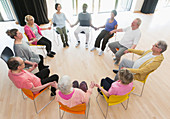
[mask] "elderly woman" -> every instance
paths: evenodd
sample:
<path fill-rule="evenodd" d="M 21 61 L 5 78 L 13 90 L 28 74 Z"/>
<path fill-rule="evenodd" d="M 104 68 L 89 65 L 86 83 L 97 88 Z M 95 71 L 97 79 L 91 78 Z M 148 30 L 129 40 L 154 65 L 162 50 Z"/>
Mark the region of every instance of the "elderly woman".
<path fill-rule="evenodd" d="M 51 25 L 54 24 L 56 25 L 57 30 L 59 33 L 61 37 L 61 39 L 63 43 L 63 47 L 69 46 L 68 41 L 68 37 L 66 31 L 65 21 L 66 21 L 71 25 L 67 18 L 66 18 L 65 14 L 61 12 L 61 5 L 58 3 L 56 3 L 55 5 L 55 9 L 58 11 L 55 13 L 54 13 Z M 65 41 L 64 39 L 65 36 Z"/>
<path fill-rule="evenodd" d="M 36 24 L 34 22 L 34 17 L 30 15 L 26 15 L 28 16 L 25 16 L 25 20 L 26 24 L 24 28 L 26 34 L 30 42 L 31 40 L 32 42 L 32 44 L 35 45 L 44 45 L 46 46 L 47 56 L 51 57 L 55 57 L 54 56 L 56 53 L 52 51 L 51 50 L 52 45 L 51 41 L 46 38 L 42 35 L 41 30 L 45 30 L 49 29 L 50 31 L 51 27 L 47 28 L 41 28 Z"/>
<path fill-rule="evenodd" d="M 56 99 L 57 101 L 62 103 L 62 104 L 67 106 L 70 107 L 70 108 L 80 104 L 85 103 L 87 104 L 89 102 L 89 98 L 92 93 L 92 89 L 94 88 L 94 84 L 92 81 L 89 88 L 86 93 L 80 89 L 76 88 L 74 88 L 72 87 L 72 83 L 70 77 L 66 75 L 64 76 L 59 80 L 58 85 L 58 89 L 60 89 L 56 91 Z"/>
<path fill-rule="evenodd" d="M 117 21 L 113 18 L 117 15 L 117 11 L 116 10 L 112 10 L 111 13 L 111 18 L 107 19 L 107 21 L 105 25 L 100 27 L 98 27 L 98 29 L 101 28 L 105 28 L 105 29 L 101 31 L 101 32 L 98 36 L 95 42 L 94 47 L 90 50 L 93 51 L 97 49 L 95 48 L 100 48 L 100 43 L 103 38 L 103 40 L 101 50 L 99 53 L 99 55 L 100 57 L 103 53 L 105 49 L 106 45 L 107 44 L 109 40 L 114 34 L 110 34 L 110 30 L 111 31 L 115 29 L 117 29 Z"/>
<path fill-rule="evenodd" d="M 43 58 L 43 56 L 41 55 L 36 54 L 33 52 L 32 52 L 30 47 L 27 42 L 26 42 L 22 40 L 23 36 L 21 32 L 18 31 L 18 29 L 10 29 L 12 30 L 7 30 L 7 32 L 6 32 L 8 36 L 9 36 L 13 39 L 15 39 L 14 44 L 14 49 L 15 55 L 21 57 L 24 61 L 25 65 L 26 63 L 25 67 L 27 68 L 32 66 L 33 67 L 27 70 L 30 71 L 30 72 L 35 69 L 35 68 L 37 65 L 38 64 L 39 71 L 45 68 L 47 68 L 50 66 L 44 66 L 43 61 L 44 63 Z M 30 44 L 33 41 L 29 41 Z"/>
<path fill-rule="evenodd" d="M 101 82 L 100 86 L 97 84 L 94 85 L 98 88 L 98 92 L 102 95 L 101 90 L 108 98 L 111 95 L 124 95 L 128 93 L 132 90 L 133 86 L 133 76 L 131 72 L 129 70 L 125 69 L 121 69 L 118 74 L 119 76 L 119 80 L 117 81 L 115 81 L 107 77 L 106 78 L 101 80 Z"/>

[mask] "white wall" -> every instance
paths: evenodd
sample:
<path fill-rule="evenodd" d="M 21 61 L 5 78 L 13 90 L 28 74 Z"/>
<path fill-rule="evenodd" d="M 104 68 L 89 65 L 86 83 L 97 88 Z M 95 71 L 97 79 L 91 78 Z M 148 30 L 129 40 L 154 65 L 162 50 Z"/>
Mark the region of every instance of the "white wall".
<path fill-rule="evenodd" d="M 141 11 L 142 6 L 144 2 L 144 0 L 133 0 L 132 6 L 131 9 L 132 12 L 139 11 Z"/>

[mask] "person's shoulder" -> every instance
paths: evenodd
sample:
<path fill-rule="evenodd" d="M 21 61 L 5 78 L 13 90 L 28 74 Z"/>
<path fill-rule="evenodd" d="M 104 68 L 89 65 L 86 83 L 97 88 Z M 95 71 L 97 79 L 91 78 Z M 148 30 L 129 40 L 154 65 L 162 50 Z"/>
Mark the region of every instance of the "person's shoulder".
<path fill-rule="evenodd" d="M 75 94 L 80 94 L 78 95 L 85 94 L 85 92 L 78 88 L 74 88 L 75 92 Z"/>

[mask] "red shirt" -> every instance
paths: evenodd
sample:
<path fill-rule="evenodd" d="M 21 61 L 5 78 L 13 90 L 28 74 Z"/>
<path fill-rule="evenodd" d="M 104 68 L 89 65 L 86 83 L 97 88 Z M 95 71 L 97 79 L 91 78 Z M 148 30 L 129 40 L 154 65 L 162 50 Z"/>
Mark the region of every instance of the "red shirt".
<path fill-rule="evenodd" d="M 8 75 L 11 81 L 14 83 L 16 87 L 20 89 L 24 88 L 27 89 L 31 89 L 33 86 L 36 87 L 43 85 L 41 83 L 41 79 L 35 75 L 25 70 L 23 70 L 19 73 L 15 74 L 14 72 L 13 74 L 11 70 L 9 70 Z M 37 92 L 33 92 L 33 94 L 36 94 L 40 92 L 38 90 Z"/>

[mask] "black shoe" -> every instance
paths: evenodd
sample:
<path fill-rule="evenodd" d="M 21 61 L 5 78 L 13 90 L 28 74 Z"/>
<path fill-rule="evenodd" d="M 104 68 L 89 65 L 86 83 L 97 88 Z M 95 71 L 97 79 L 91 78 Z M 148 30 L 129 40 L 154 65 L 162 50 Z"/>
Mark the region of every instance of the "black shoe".
<path fill-rule="evenodd" d="M 57 54 L 56 53 L 52 51 L 50 53 L 53 55 Z"/>
<path fill-rule="evenodd" d="M 49 53 L 46 55 L 52 58 L 55 56 L 53 55 L 50 53 L 50 55 Z"/>
<path fill-rule="evenodd" d="M 69 45 L 66 41 L 66 46 L 70 47 L 69 46 Z"/>
<path fill-rule="evenodd" d="M 66 46 L 66 44 L 64 42 L 63 45 L 64 49 Z"/>
<path fill-rule="evenodd" d="M 116 75 L 117 74 L 119 70 L 113 69 L 113 71 Z"/>
<path fill-rule="evenodd" d="M 43 69 L 50 67 L 48 66 L 43 66 Z"/>
<path fill-rule="evenodd" d="M 71 84 L 73 84 L 73 88 L 79 88 L 79 84 L 77 80 L 76 80 Z"/>
<path fill-rule="evenodd" d="M 51 96 L 55 96 L 57 94 L 51 93 Z"/>

